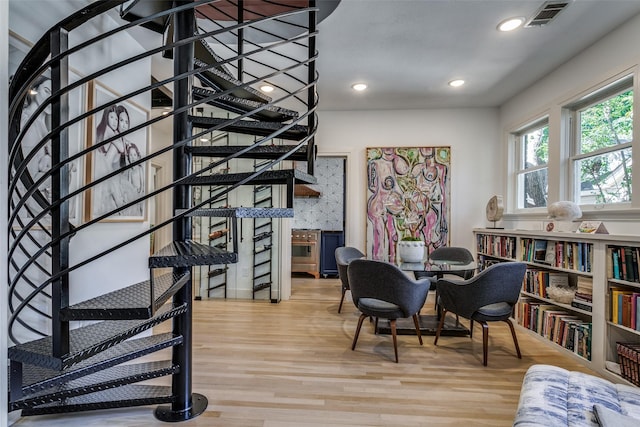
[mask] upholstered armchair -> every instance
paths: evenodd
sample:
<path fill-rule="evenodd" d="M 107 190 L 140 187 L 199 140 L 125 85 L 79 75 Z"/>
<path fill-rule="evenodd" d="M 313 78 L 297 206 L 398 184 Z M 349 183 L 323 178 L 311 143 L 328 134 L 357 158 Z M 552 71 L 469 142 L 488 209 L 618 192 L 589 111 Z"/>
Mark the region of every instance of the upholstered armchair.
<path fill-rule="evenodd" d="M 503 321 L 509 325 L 515 346 L 518 358 L 522 358 L 520 351 L 514 327 L 509 318 L 519 298 L 526 269 L 526 264 L 521 262 L 506 262 L 492 265 L 470 279 L 462 280 L 439 279 L 436 285 L 440 300 L 442 315 L 436 333 L 434 344 L 437 345 L 446 314 L 450 312 L 470 320 L 470 329 L 472 337 L 474 320 L 480 323 L 483 329 L 483 365 L 487 366 L 488 342 L 488 322 Z"/>
<path fill-rule="evenodd" d="M 365 257 L 365 255 L 356 248 L 346 246 L 348 247 L 340 247 L 336 248 L 335 253 L 336 262 L 338 270 L 338 274 L 342 285 L 342 294 L 338 310 L 340 314 L 346 291 L 350 289 L 347 273 L 347 267 L 351 260 Z"/>
<path fill-rule="evenodd" d="M 426 299 L 430 286 L 430 282 L 428 278 L 417 280 L 410 278 L 399 268 L 386 262 L 363 259 L 353 259 L 348 266 L 348 278 L 354 304 L 361 311 L 351 349 L 355 349 L 364 318 L 371 316 L 376 318 L 376 325 L 379 318 L 389 319 L 392 335 L 396 363 L 398 363 L 397 336 L 396 331 L 396 319 L 412 317 L 420 344 L 422 344 L 418 314 Z"/>

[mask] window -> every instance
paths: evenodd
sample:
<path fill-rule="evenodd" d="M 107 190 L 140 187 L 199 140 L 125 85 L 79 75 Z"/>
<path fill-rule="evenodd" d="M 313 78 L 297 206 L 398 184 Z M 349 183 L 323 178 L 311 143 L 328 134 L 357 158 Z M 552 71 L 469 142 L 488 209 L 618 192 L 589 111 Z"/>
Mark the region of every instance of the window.
<path fill-rule="evenodd" d="M 617 81 L 586 97 L 578 103 L 570 107 L 571 117 L 575 122 L 573 129 L 571 162 L 573 174 L 573 189 L 575 202 L 581 205 L 631 202 L 632 190 L 632 170 L 633 108 L 633 80 L 631 76 Z"/>
<path fill-rule="evenodd" d="M 528 208 L 547 207 L 548 185 L 548 175 L 547 171 L 549 138 L 549 134 L 548 119 L 545 118 L 521 130 L 515 134 L 518 142 L 517 153 L 518 158 L 517 185 L 518 202 L 517 206 L 519 209 Z"/>

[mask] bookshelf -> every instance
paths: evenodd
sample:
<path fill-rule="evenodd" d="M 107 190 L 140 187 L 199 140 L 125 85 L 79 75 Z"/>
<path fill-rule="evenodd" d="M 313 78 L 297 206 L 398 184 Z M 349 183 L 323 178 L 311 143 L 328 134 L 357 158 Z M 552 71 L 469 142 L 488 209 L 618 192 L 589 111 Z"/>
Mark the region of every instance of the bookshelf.
<path fill-rule="evenodd" d="M 520 329 L 572 356 L 610 380 L 640 385 L 640 378 L 633 379 L 626 364 L 640 353 L 640 236 L 589 234 L 519 230 L 485 229 L 473 229 L 479 271 L 496 262 L 523 261 L 528 265 L 519 303 L 514 313 L 514 320 Z M 618 358 L 619 350 L 626 356 Z M 572 292 L 562 292 L 567 287 Z"/>

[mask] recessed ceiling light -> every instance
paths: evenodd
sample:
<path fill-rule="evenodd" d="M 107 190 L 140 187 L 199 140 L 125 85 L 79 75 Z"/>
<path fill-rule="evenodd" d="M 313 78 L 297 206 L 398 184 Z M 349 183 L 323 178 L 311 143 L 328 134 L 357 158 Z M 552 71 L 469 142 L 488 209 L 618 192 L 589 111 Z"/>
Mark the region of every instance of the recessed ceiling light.
<path fill-rule="evenodd" d="M 169 111 L 164 111 L 160 114 L 164 115 L 168 115 L 169 113 Z"/>
<path fill-rule="evenodd" d="M 267 84 L 263 84 L 265 85 L 260 86 L 260 90 L 266 93 L 270 93 L 270 92 L 274 91 L 274 87 L 270 85 Z"/>
<path fill-rule="evenodd" d="M 457 80 L 453 80 L 448 83 L 450 87 L 459 87 L 465 84 L 465 81 L 461 79 L 455 79 Z"/>
<path fill-rule="evenodd" d="M 38 94 L 38 91 L 34 89 L 30 89 L 29 92 L 30 95 L 34 96 Z"/>
<path fill-rule="evenodd" d="M 203 137 L 199 139 L 201 140 L 199 141 L 204 142 L 208 142 L 209 140 L 209 138 Z"/>
<path fill-rule="evenodd" d="M 350 86 L 356 91 L 364 91 L 366 88 L 367 90 L 367 85 L 363 83 L 357 83 Z"/>
<path fill-rule="evenodd" d="M 504 32 L 512 31 L 520 27 L 524 22 L 524 18 L 520 17 L 516 17 L 514 18 L 509 18 L 499 23 L 497 27 L 498 30 Z"/>

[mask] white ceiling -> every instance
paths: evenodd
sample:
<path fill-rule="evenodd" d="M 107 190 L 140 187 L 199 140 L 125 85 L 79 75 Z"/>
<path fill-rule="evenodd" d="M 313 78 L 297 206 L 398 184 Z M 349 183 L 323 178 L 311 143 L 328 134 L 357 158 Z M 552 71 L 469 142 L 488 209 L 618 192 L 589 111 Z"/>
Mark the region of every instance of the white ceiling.
<path fill-rule="evenodd" d="M 544 0 L 342 0 L 334 12 L 319 24 L 318 60 L 320 108 L 326 110 L 402 109 L 499 106 L 523 89 L 529 86 L 621 24 L 640 12 L 640 0 L 574 0 L 548 25 L 538 28 L 523 28 L 511 33 L 501 33 L 496 30 L 498 23 L 506 18 L 516 16 L 532 17 L 543 4 Z M 366 82 L 370 86 L 366 92 L 357 94 L 349 88 L 356 81 Z M 446 84 L 454 78 L 461 78 L 467 81 L 465 86 L 455 89 Z"/>
<path fill-rule="evenodd" d="M 497 23 L 511 16 L 532 17 L 543 4 L 544 0 L 342 0 L 334 12 L 319 24 L 318 51 L 320 110 L 415 109 L 421 108 L 492 107 L 500 105 L 632 17 L 640 12 L 640 0 L 574 0 L 549 25 L 539 28 L 523 28 L 511 33 L 501 33 L 496 30 Z M 27 17 L 36 28 L 47 29 L 64 16 L 86 4 L 89 0 L 10 0 L 10 29 Z M 368 83 L 369 89 L 363 93 L 355 93 L 349 88 L 355 81 Z M 447 82 L 455 78 L 464 78 L 468 84 L 458 89 L 449 88 Z M 36 41 L 39 35 L 29 34 L 25 37 Z M 44 12 L 34 15 L 29 12 L 35 9 Z"/>

